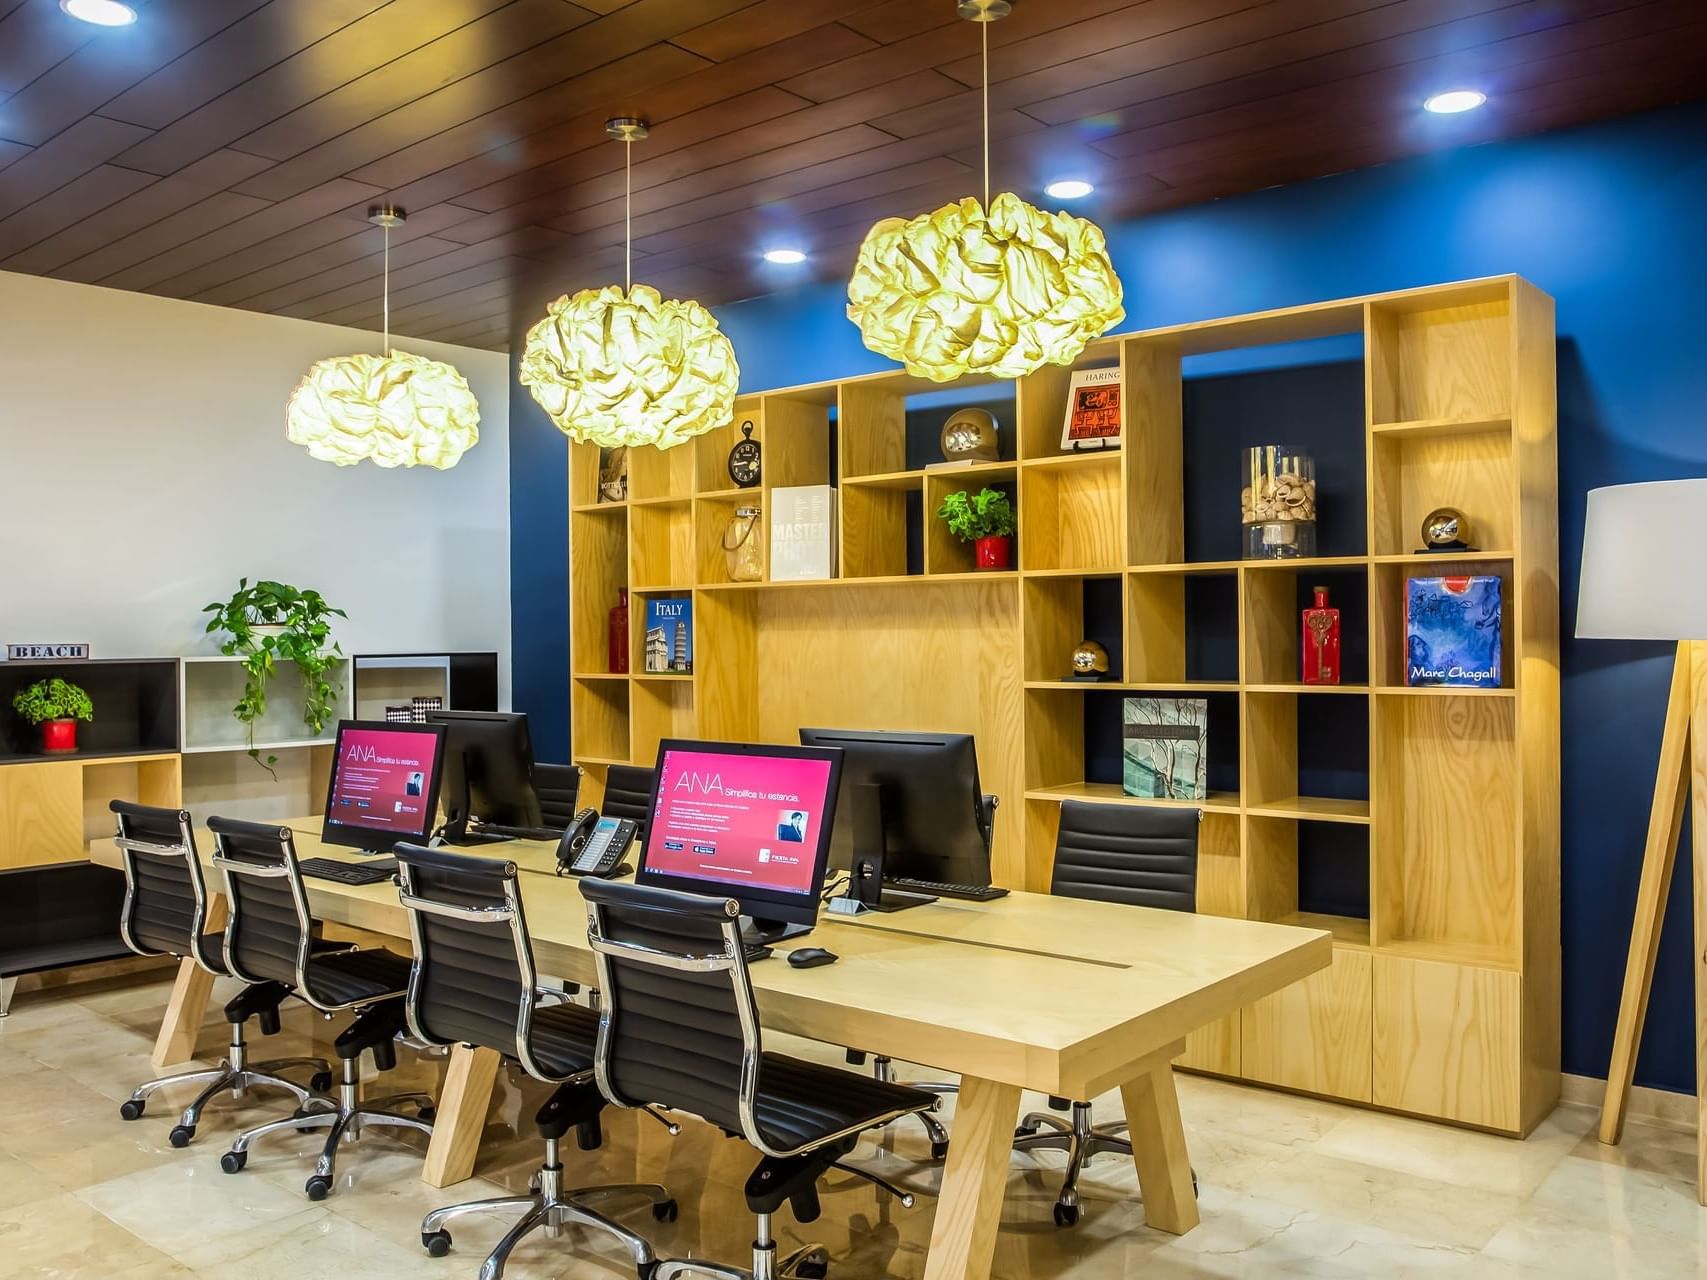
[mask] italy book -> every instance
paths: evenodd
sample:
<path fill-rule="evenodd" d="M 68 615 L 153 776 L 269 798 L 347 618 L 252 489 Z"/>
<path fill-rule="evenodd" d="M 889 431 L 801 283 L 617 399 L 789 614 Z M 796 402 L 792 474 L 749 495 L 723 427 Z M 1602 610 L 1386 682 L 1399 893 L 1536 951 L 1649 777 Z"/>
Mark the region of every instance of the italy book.
<path fill-rule="evenodd" d="M 1198 802 L 1207 796 L 1207 699 L 1143 696 L 1123 699 L 1123 792 L 1129 796 Z"/>
<path fill-rule="evenodd" d="M 672 598 L 647 598 L 645 617 L 644 671 L 653 674 L 691 674 L 693 661 L 692 597 Z"/>
<path fill-rule="evenodd" d="M 1502 583 L 1496 576 L 1410 578 L 1407 583 L 1406 608 L 1406 685 L 1413 686 L 1496 688 L 1501 686 Z"/>

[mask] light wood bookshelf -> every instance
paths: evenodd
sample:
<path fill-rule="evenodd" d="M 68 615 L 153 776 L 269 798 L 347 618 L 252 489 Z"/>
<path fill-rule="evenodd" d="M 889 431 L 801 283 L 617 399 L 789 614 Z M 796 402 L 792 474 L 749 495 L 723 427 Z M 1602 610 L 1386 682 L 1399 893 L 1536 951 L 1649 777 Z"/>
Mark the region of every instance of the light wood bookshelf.
<path fill-rule="evenodd" d="M 1333 967 L 1190 1036 L 1183 1067 L 1506 1133 L 1527 1133 L 1556 1103 L 1559 1082 L 1557 501 L 1552 300 L 1519 277 L 1495 277 L 1109 337 L 1088 347 L 1077 367 L 1121 366 L 1125 441 L 1117 453 L 1069 454 L 1058 443 L 1070 370 L 1050 367 L 1011 383 L 957 383 L 972 399 L 1011 392 L 1011 458 L 965 470 L 908 466 L 909 398 L 941 389 L 896 372 L 744 396 L 730 426 L 667 453 L 633 450 L 627 501 L 597 502 L 598 449 L 570 447 L 572 745 L 596 798 L 609 763 L 650 764 L 664 736 L 791 742 L 802 725 L 966 731 L 977 735 L 982 784 L 1002 797 L 992 869 L 999 884 L 1047 891 L 1061 802 L 1137 805 L 1094 759 L 1110 706 L 1128 692 L 1209 696 L 1212 730 L 1236 740 L 1236 787 L 1217 787 L 1203 803 L 1199 911 L 1323 928 L 1335 938 Z M 1361 340 L 1365 419 L 1343 441 L 1365 460 L 1361 548 L 1308 561 L 1188 560 L 1182 360 L 1207 353 L 1333 337 Z M 1403 587 L 1416 572 L 1497 574 L 1504 584 L 1504 689 L 1407 689 L 1403 684 Z M 837 485 L 839 578 L 817 583 L 730 583 L 719 538 L 736 505 L 768 503 L 775 485 Z M 1020 518 L 1014 571 L 979 573 L 930 516 L 946 490 L 1010 484 Z M 1298 682 L 1300 602 L 1318 576 L 1357 601 L 1345 614 L 1346 685 L 1308 687 Z M 659 593 L 693 597 L 695 671 L 687 678 L 642 674 L 644 600 Z M 1346 724 L 1363 794 L 1304 795 L 1309 735 L 1319 724 Z M 1092 598 L 1121 619 L 1110 681 L 1091 686 L 1062 679 Z M 1325 912 L 1302 900 L 1305 864 L 1329 837 L 1368 911 Z M 1416 551 L 1422 515 L 1444 504 L 1470 513 L 1480 551 L 1443 558 Z M 1205 598 L 1223 606 L 1227 668 L 1205 675 L 1191 660 Z M 763 487 L 733 490 L 723 464 L 745 421 L 763 448 Z M 607 613 L 621 587 L 630 590 L 630 675 L 608 672 Z M 1226 518 L 1237 523 L 1236 487 L 1225 495 Z"/>

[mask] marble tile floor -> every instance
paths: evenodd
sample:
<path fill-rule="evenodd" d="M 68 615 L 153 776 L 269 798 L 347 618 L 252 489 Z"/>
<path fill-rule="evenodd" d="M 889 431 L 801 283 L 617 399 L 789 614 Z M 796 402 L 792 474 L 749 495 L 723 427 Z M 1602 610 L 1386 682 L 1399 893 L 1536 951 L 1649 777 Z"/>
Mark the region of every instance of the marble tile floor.
<path fill-rule="evenodd" d="M 1091 1165 L 1083 1183 L 1084 1215 L 1078 1228 L 1059 1231 L 1049 1220 L 1062 1156 L 1015 1157 L 994 1268 L 998 1278 L 1239 1277 L 1484 1277 L 1543 1280 L 1669 1279 L 1707 1275 L 1707 1213 L 1694 1200 L 1692 1133 L 1633 1121 L 1621 1148 L 1603 1148 L 1594 1140 L 1592 1109 L 1566 1105 L 1522 1143 L 1184 1075 L 1179 1078 L 1190 1146 L 1202 1188 L 1203 1226 L 1179 1239 L 1146 1228 L 1131 1165 L 1108 1156 Z M 158 975 L 22 994 L 0 1027 L 0 1274 L 11 1280 L 289 1280 L 471 1277 L 508 1220 L 463 1218 L 450 1257 L 430 1260 L 418 1246 L 419 1217 L 439 1204 L 523 1191 L 540 1154 L 530 1117 L 548 1089 L 524 1078 L 506 1078 L 494 1099 L 475 1180 L 441 1192 L 419 1182 L 420 1145 L 378 1136 L 345 1148 L 334 1195 L 317 1205 L 302 1195 L 315 1139 L 272 1139 L 255 1147 L 245 1173 L 225 1176 L 216 1161 L 236 1128 L 287 1110 L 275 1094 L 212 1106 L 189 1150 L 170 1149 L 165 1136 L 184 1098 L 158 1101 L 134 1124 L 118 1119 L 118 1103 L 152 1071 L 147 1057 L 169 990 Z M 667 1254 L 745 1259 L 752 1228 L 739 1190 L 755 1159 L 745 1147 L 691 1121 L 676 1139 L 644 1116 L 609 1112 L 601 1151 L 566 1153 L 569 1183 L 664 1181 L 682 1204 L 677 1223 L 656 1224 L 642 1205 L 620 1213 Z M 934 1202 L 925 1196 L 909 1211 L 864 1183 L 837 1176 L 825 1186 L 823 1218 L 808 1228 L 779 1217 L 783 1241 L 826 1243 L 836 1278 L 921 1277 Z M 510 1280 L 622 1278 L 634 1274 L 619 1249 L 573 1230 L 554 1241 L 536 1236 L 516 1251 Z M 855 1156 L 921 1191 L 936 1185 L 920 1128 L 905 1122 L 882 1144 L 866 1141 Z M 256 1058 L 328 1052 L 335 1026 L 296 1006 L 278 1037 L 257 1040 Z M 436 1087 L 443 1062 L 406 1053 L 379 1090 Z M 780 1039 L 774 1046 L 839 1063 L 840 1051 Z M 226 1038 L 215 1008 L 202 1044 L 210 1052 Z M 1118 1112 L 1118 1096 L 1099 1101 L 1099 1119 Z"/>

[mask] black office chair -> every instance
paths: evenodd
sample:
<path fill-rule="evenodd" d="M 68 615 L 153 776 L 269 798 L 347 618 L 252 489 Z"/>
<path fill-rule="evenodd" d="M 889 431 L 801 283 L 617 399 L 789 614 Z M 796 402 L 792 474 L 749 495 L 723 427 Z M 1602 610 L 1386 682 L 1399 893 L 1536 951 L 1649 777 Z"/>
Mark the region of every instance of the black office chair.
<path fill-rule="evenodd" d="M 127 946 L 139 955 L 187 958 L 215 977 L 229 976 L 220 933 L 207 934 L 208 897 L 189 812 L 113 800 L 109 807 L 117 822 L 115 842 L 121 851 L 126 888 L 120 919 L 120 933 Z M 159 1090 L 194 1084 L 204 1085 L 167 1135 L 172 1147 L 183 1148 L 192 1140 L 205 1107 L 223 1091 L 240 1101 L 253 1088 L 277 1088 L 292 1094 L 305 1108 L 331 1085 L 329 1065 L 322 1059 L 294 1058 L 248 1064 L 245 1023 L 258 1017 L 264 1036 L 280 1030 L 280 1005 L 293 991 L 288 983 L 264 981 L 249 984 L 225 1006 L 224 1013 L 232 1031 L 226 1056 L 217 1067 L 174 1074 L 140 1084 L 119 1110 L 127 1122 L 141 1118 L 151 1096 Z M 289 1067 L 314 1073 L 307 1086 L 278 1074 Z"/>
<path fill-rule="evenodd" d="M 636 838 L 643 844 L 650 815 L 649 807 L 655 783 L 655 772 L 654 768 L 624 765 L 611 765 L 608 769 L 600 812 L 603 816 L 633 820 L 640 826 Z"/>
<path fill-rule="evenodd" d="M 575 765 L 535 763 L 532 772 L 533 785 L 539 800 L 543 826 L 560 830 L 567 829 L 575 814 L 582 774 L 581 768 Z"/>
<path fill-rule="evenodd" d="M 598 1228 L 617 1237 L 643 1275 L 656 1259 L 646 1239 L 597 1212 L 585 1202 L 623 1195 L 647 1196 L 659 1220 L 674 1220 L 678 1207 L 661 1185 L 626 1185 L 564 1190 L 558 1143 L 573 1127 L 584 1151 L 599 1146 L 601 1113 L 606 1103 L 592 1077 L 599 1016 L 574 1004 L 542 1005 L 515 864 L 404 844 L 397 845 L 403 906 L 408 910 L 415 957 L 409 980 L 407 1015 L 412 1034 L 429 1044 L 472 1044 L 497 1050 L 536 1079 L 560 1086 L 535 1117 L 546 1151 L 530 1195 L 455 1204 L 429 1212 L 421 1225 L 422 1244 L 433 1257 L 445 1256 L 453 1241 L 443 1224 L 467 1213 L 520 1210 L 522 1215 L 491 1252 L 479 1270 L 481 1280 L 501 1278 L 512 1250 L 530 1233 L 543 1227 L 554 1237 L 569 1224 Z"/>
<path fill-rule="evenodd" d="M 751 1144 L 764 1156 L 746 1184 L 746 1202 L 758 1219 L 751 1270 L 695 1259 L 659 1260 L 647 1280 L 668 1280 L 690 1272 L 739 1280 L 774 1280 L 782 1276 L 823 1277 L 829 1256 L 821 1245 L 806 1246 L 779 1261 L 770 1218 L 788 1202 L 799 1222 L 811 1223 L 821 1214 L 816 1182 L 832 1167 L 866 1178 L 911 1205 L 912 1197 L 862 1169 L 841 1163 L 863 1132 L 936 1107 L 939 1099 L 927 1093 L 764 1051 L 740 930 L 737 902 L 590 878 L 581 883 L 604 1001 L 597 1044 L 595 1076 L 605 1097 L 623 1107 L 657 1106 L 694 1115 Z"/>
<path fill-rule="evenodd" d="M 945 1160 L 949 1147 L 949 1133 L 934 1115 L 922 1113 L 916 1117 L 926 1131 L 932 1160 Z M 978 808 L 978 818 L 986 849 L 993 850 L 996 813 L 1000 802 L 997 795 L 986 793 L 981 796 Z M 871 1059 L 874 1078 L 889 1083 L 897 1082 L 892 1058 L 880 1055 Z M 937 1081 L 911 1082 L 911 1087 L 938 1094 L 958 1094 L 959 1082 Z M 850 1065 L 864 1065 L 868 1056 L 865 1051 L 849 1049 L 845 1055 Z"/>
<path fill-rule="evenodd" d="M 422 1093 L 400 1094 L 363 1103 L 359 1099 L 359 1059 L 369 1049 L 380 1071 L 396 1066 L 395 1038 L 405 1029 L 404 999 L 411 962 L 382 948 L 316 956 L 311 949 L 311 917 L 290 828 L 214 817 L 207 824 L 217 839 L 214 862 L 224 876 L 230 911 L 225 940 L 225 959 L 233 975 L 247 982 L 273 981 L 292 984 L 301 999 L 326 1015 L 354 1009 L 358 1016 L 333 1042 L 342 1067 L 336 1106 L 265 1123 L 240 1133 L 221 1160 L 222 1170 L 232 1175 L 244 1169 L 251 1144 L 271 1133 L 329 1127 L 328 1139 L 304 1190 L 311 1200 L 323 1200 L 331 1191 L 339 1146 L 371 1127 L 402 1128 L 432 1134 L 433 1099 Z M 415 1108 L 414 1116 L 388 1109 L 404 1102 Z"/>
<path fill-rule="evenodd" d="M 1188 912 L 1195 912 L 1200 810 L 1182 807 L 1105 805 L 1066 800 L 1061 807 L 1051 891 L 1054 895 Z M 1068 1153 L 1068 1165 L 1061 1193 L 1053 1209 L 1058 1226 L 1072 1226 L 1079 1218 L 1078 1180 L 1083 1167 L 1096 1155 L 1112 1152 L 1132 1157 L 1131 1141 L 1119 1135 L 1126 1125 L 1094 1126 L 1090 1101 L 1071 1101 L 1071 1123 L 1044 1112 L 1026 1116 L 1017 1130 L 1014 1150 L 1062 1150 Z"/>

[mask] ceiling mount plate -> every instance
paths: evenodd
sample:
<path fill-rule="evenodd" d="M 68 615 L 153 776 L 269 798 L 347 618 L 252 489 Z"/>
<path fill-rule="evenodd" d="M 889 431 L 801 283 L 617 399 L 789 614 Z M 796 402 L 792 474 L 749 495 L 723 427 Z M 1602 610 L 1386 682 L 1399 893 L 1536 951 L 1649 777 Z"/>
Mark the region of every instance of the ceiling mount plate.
<path fill-rule="evenodd" d="M 635 117 L 614 117 L 606 120 L 605 131 L 610 138 L 626 142 L 643 140 L 649 136 L 649 125 L 645 120 Z"/>
<path fill-rule="evenodd" d="M 375 205 L 368 208 L 367 219 L 370 223 L 387 228 L 394 228 L 403 224 L 406 220 L 407 214 L 403 208 L 391 205 Z"/>
<path fill-rule="evenodd" d="M 1010 16 L 1012 9 L 1011 0 L 959 0 L 957 7 L 957 15 L 962 19 L 982 23 L 994 22 Z"/>

